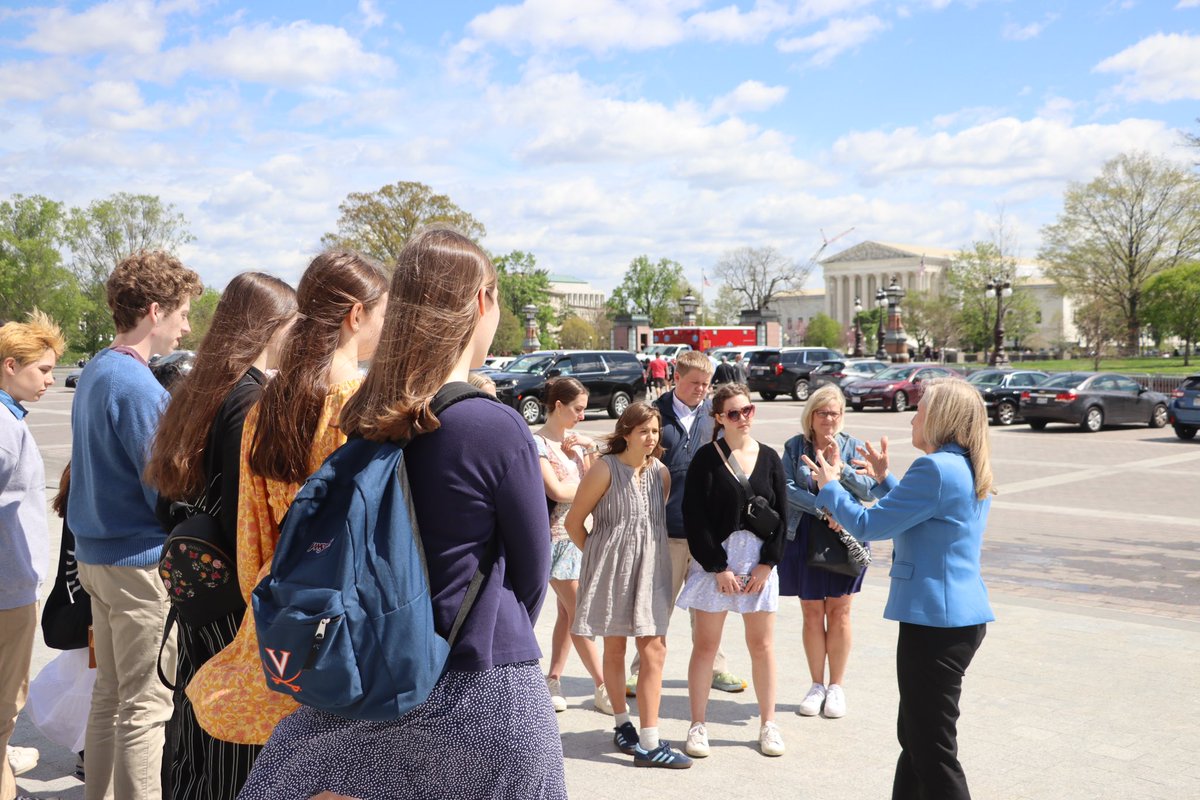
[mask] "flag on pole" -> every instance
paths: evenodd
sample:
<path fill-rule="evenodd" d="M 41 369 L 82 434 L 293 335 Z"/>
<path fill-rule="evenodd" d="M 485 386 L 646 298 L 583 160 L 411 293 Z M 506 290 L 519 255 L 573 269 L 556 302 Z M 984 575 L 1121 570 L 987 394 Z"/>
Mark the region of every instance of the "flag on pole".
<path fill-rule="evenodd" d="M 711 282 L 706 277 L 704 272 L 702 270 L 702 284 L 707 287 L 711 286 Z"/>

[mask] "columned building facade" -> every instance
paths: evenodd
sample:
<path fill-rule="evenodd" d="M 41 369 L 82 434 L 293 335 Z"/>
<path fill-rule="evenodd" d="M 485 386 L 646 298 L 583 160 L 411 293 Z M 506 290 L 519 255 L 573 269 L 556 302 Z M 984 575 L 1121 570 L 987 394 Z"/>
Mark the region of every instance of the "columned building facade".
<path fill-rule="evenodd" d="M 872 308 L 878 290 L 887 288 L 897 275 L 900 286 L 909 292 L 930 290 L 939 295 L 945 286 L 945 270 L 953 261 L 956 252 L 942 248 L 867 241 L 851 247 L 820 262 L 824 270 L 825 290 L 825 313 L 844 326 L 853 326 L 855 298 L 860 299 L 865 310 Z"/>

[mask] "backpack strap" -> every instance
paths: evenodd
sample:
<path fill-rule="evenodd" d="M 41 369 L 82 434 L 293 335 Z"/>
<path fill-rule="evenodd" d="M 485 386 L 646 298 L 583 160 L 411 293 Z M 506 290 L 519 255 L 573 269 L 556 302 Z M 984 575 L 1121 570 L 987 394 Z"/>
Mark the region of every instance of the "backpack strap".
<path fill-rule="evenodd" d="M 482 397 L 493 401 L 500 402 L 494 396 L 479 389 L 464 381 L 455 381 L 445 385 L 435 394 L 430 403 L 430 410 L 436 415 L 440 415 L 444 410 L 460 401 L 476 397 Z"/>

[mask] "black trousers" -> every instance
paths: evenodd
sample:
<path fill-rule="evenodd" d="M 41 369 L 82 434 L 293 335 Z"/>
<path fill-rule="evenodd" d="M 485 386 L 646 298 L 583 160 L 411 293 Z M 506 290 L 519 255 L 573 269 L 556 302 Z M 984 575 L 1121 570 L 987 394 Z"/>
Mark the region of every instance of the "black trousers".
<path fill-rule="evenodd" d="M 178 625 L 178 667 L 173 717 L 168 728 L 167 747 L 170 771 L 170 797 L 174 800 L 234 800 L 245 782 L 262 746 L 231 743 L 216 739 L 202 729 L 195 717 L 193 708 L 184 691 L 201 666 L 233 641 L 243 616 L 244 611 L 238 611 L 205 626 L 193 627 L 182 623 Z"/>
<path fill-rule="evenodd" d="M 963 676 L 986 633 L 986 624 L 946 629 L 901 622 L 897 647 L 897 672 L 899 691 L 898 738 L 901 748 L 893 784 L 892 800 L 969 800 L 970 796 L 965 776 L 957 756 L 957 724 Z"/>

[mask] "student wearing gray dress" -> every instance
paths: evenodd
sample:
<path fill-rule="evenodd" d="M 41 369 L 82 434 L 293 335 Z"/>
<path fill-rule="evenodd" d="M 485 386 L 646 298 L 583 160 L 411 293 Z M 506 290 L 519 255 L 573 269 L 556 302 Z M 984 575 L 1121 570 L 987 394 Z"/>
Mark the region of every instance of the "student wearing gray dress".
<path fill-rule="evenodd" d="M 573 541 L 583 552 L 577 608 L 572 633 L 585 636 L 602 636 L 604 683 L 610 686 L 624 686 L 626 639 L 634 636 L 641 663 L 637 684 L 640 730 L 634 729 L 623 693 L 614 692 L 610 695 L 615 717 L 614 745 L 628 755 L 634 755 L 635 765 L 678 769 L 691 767 L 691 760 L 659 737 L 658 720 L 667 630 L 671 607 L 671 565 L 667 547 L 666 502 L 671 486 L 669 470 L 660 462 L 661 416 L 657 409 L 645 402 L 631 404 L 618 420 L 606 454 L 590 468 L 578 487 L 564 526 Z M 584 523 L 589 514 L 593 517 L 592 532 L 585 530 Z"/>

